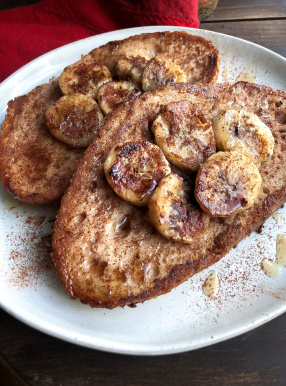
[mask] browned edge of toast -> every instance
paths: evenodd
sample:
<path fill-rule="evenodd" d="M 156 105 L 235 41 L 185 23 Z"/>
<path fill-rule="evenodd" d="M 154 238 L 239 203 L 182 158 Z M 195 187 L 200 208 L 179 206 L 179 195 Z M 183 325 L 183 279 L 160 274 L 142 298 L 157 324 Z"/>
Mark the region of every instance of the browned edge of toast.
<path fill-rule="evenodd" d="M 214 85 L 210 86 L 196 85 L 169 85 L 142 96 L 120 108 L 108 118 L 102 127 L 98 137 L 92 143 L 85 154 L 72 180 L 71 186 L 65 193 L 54 229 L 53 240 L 53 259 L 63 285 L 72 298 L 77 298 L 93 307 L 113 308 L 119 306 L 130 305 L 150 299 L 167 292 L 196 273 L 218 261 L 242 240 L 261 225 L 274 212 L 283 205 L 286 199 L 286 171 L 284 166 L 286 161 L 285 127 L 286 121 L 286 92 L 273 90 L 269 87 L 241 82 L 234 85 Z M 229 106 L 243 107 L 258 114 L 263 121 L 271 128 L 275 141 L 274 155 L 260 166 L 263 184 L 259 198 L 251 208 L 229 219 L 211 218 L 208 236 L 201 242 L 186 246 L 163 238 L 144 220 L 144 214 L 141 209 L 132 208 L 117 197 L 104 179 L 102 165 L 111 147 L 119 141 L 145 139 L 152 141 L 150 124 L 162 106 L 173 100 L 189 99 L 203 106 L 206 116 L 210 118 Z M 91 267 L 88 286 L 90 293 L 85 292 L 84 272 L 80 266 L 87 261 L 88 255 L 77 256 L 82 238 L 87 244 L 90 237 L 96 234 L 91 227 L 96 227 L 97 222 L 105 219 L 99 210 L 107 211 L 110 205 L 110 214 L 122 207 L 122 212 L 130 213 L 141 228 L 145 226 L 146 250 L 152 245 L 152 237 L 163 246 L 162 254 L 169 249 L 174 261 L 165 276 L 157 278 L 147 285 L 138 282 L 138 287 L 142 284 L 142 290 L 133 295 L 108 294 L 108 288 L 113 285 L 103 273 L 103 278 L 93 277 Z M 128 245 L 128 237 L 135 236 L 140 230 L 131 230 L 127 238 L 118 241 L 107 235 L 107 239 L 102 239 L 102 245 L 106 245 L 106 253 L 112 240 L 118 247 L 118 259 L 124 259 L 124 254 L 131 250 L 133 245 Z M 89 186 L 97 177 L 99 186 L 97 193 L 90 193 Z M 84 215 L 80 222 L 73 228 L 70 223 L 74 217 Z M 92 296 L 92 290 L 96 291 L 102 285 L 102 296 Z M 95 239 L 94 255 L 101 259 L 100 249 L 95 249 L 98 243 Z M 89 215 L 89 210 L 93 207 L 98 210 L 95 216 Z M 83 276 L 78 282 L 75 275 Z M 120 276 L 115 276 L 115 280 L 119 280 Z"/>

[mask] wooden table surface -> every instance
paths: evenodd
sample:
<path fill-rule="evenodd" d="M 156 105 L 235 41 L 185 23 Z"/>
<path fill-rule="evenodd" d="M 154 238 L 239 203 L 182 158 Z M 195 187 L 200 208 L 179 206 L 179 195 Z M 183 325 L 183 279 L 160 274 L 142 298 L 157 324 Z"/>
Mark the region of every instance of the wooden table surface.
<path fill-rule="evenodd" d="M 114 385 L 153 385 L 157 384 L 178 385 L 286 385 L 286 314 L 279 317 L 256 329 L 237 337 L 215 345 L 190 352 L 165 356 L 152 357 L 132 356 L 106 353 L 81 347 L 62 341 L 39 332 L 23 324 L 0 309 L 0 385 L 99 385 L 103 384 Z M 272 50 L 286 58 L 286 0 L 219 0 L 218 6 L 211 17 L 201 23 L 200 28 L 236 36 L 259 44 Z M 34 0 L 0 0 L 0 10 L 38 2 Z"/>

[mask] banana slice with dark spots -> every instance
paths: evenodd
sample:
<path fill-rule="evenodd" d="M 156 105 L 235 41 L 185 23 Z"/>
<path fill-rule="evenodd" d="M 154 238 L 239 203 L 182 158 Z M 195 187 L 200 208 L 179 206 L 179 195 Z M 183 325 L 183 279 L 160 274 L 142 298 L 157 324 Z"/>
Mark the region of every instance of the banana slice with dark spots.
<path fill-rule="evenodd" d="M 159 86 L 163 85 L 167 83 L 174 83 L 187 82 L 187 77 L 183 70 L 177 65 L 168 59 L 161 59 L 155 56 L 149 61 L 144 70 L 142 76 L 142 87 L 144 91 L 150 91 Z"/>
<path fill-rule="evenodd" d="M 213 121 L 213 128 L 215 135 L 218 150 L 227 151 L 237 151 L 252 159 L 257 164 L 259 164 L 272 156 L 274 147 L 274 139 L 270 129 L 262 122 L 256 114 L 247 112 L 243 110 L 239 110 L 231 109 L 220 113 Z"/>
<path fill-rule="evenodd" d="M 201 208 L 214 217 L 225 217 L 234 215 L 243 211 L 251 207 L 254 203 L 259 194 L 262 182 L 261 176 L 257 165 L 249 158 L 238 152 L 218 152 L 210 157 L 205 163 L 201 165 L 196 177 L 195 190 L 195 197 Z"/>
<path fill-rule="evenodd" d="M 216 152 L 216 147 L 214 133 L 210 121 L 205 117 L 203 113 L 197 110 L 191 102 L 185 101 L 171 103 L 162 109 L 160 113 L 154 121 L 152 127 L 155 137 L 155 142 L 162 150 L 168 160 L 180 168 L 192 171 L 197 171 L 198 167 L 202 163 L 211 155 Z"/>
<path fill-rule="evenodd" d="M 144 69 L 148 62 L 148 60 L 141 56 L 134 56 L 120 55 L 116 62 L 115 67 L 115 72 L 118 78 L 124 80 L 130 81 L 134 83 L 138 86 L 141 86 L 142 76 Z"/>
<path fill-rule="evenodd" d="M 59 140 L 73 147 L 87 147 L 96 134 L 99 126 L 102 122 L 104 117 L 96 102 L 91 97 L 81 94 L 74 94 L 72 95 L 64 96 L 57 100 L 46 112 L 46 123 L 51 133 Z"/>
<path fill-rule="evenodd" d="M 86 61 L 82 60 L 75 63 L 65 68 L 61 74 L 59 80 L 59 85 L 63 94 L 70 95 L 75 93 L 79 93 L 87 95 L 95 99 L 98 90 L 104 83 L 112 81 L 112 77 L 110 72 L 106 66 L 90 61 Z"/>
<path fill-rule="evenodd" d="M 135 205 L 140 206 L 146 206 L 152 193 L 162 178 L 171 172 L 169 164 L 159 147 L 147 141 L 140 141 L 138 142 L 129 142 L 113 147 L 104 163 L 104 171 L 108 182 L 118 196 L 125 200 L 130 202 Z"/>
<path fill-rule="evenodd" d="M 97 94 L 97 99 L 99 106 L 105 115 L 111 112 L 117 107 L 119 103 L 124 102 L 128 100 L 141 94 L 141 91 L 137 88 L 135 84 L 127 81 L 113 81 L 107 83 L 100 87 Z"/>
<path fill-rule="evenodd" d="M 176 174 L 169 174 L 161 180 L 158 186 L 155 190 L 150 199 L 148 205 L 149 210 L 148 215 L 151 222 L 155 227 L 158 232 L 168 239 L 190 244 L 200 239 L 206 231 L 210 217 L 198 206 L 193 205 L 187 202 L 184 191 L 184 184 L 183 179 Z"/>

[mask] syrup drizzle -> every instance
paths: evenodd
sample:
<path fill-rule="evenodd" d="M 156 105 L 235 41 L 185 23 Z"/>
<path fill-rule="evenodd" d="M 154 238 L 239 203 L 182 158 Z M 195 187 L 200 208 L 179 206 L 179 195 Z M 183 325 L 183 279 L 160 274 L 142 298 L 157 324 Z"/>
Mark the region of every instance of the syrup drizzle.
<path fill-rule="evenodd" d="M 274 278 L 279 277 L 281 268 L 280 265 L 275 262 L 274 263 L 270 261 L 266 258 L 265 257 L 262 261 L 261 265 L 263 270 L 266 275 L 272 278 Z"/>
<path fill-rule="evenodd" d="M 277 223 L 278 225 L 280 223 L 282 215 L 280 214 L 282 213 L 277 212 L 272 215 L 272 216 Z"/>
<path fill-rule="evenodd" d="M 202 288 L 203 289 L 203 293 L 210 298 L 216 295 L 220 287 L 220 284 L 217 273 L 215 270 L 213 273 L 208 276 L 208 277 L 205 281 Z"/>
<path fill-rule="evenodd" d="M 281 271 L 281 267 L 286 267 L 286 235 L 280 234 L 277 236 L 276 247 L 276 261 L 274 262 L 269 261 L 267 258 L 264 258 L 261 263 L 261 266 L 263 270 L 266 275 L 272 278 L 279 277 Z"/>

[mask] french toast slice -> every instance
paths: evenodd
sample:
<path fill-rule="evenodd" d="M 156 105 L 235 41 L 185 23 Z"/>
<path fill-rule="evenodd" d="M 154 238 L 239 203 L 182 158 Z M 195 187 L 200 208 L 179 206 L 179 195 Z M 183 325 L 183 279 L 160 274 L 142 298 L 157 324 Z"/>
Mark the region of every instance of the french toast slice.
<path fill-rule="evenodd" d="M 123 105 L 110 115 L 100 129 L 99 137 L 94 139 L 84 155 L 63 198 L 53 232 L 53 261 L 58 271 L 59 277 L 70 297 L 93 307 L 103 307 L 111 309 L 118 306 L 133 305 L 166 293 L 195 274 L 216 262 L 224 256 L 243 239 L 256 229 L 286 201 L 286 92 L 276 91 L 268 87 L 242 82 L 232 85 L 215 84 L 210 86 L 181 84 L 171 84 L 146 93 Z M 259 170 L 262 177 L 262 186 L 258 196 L 252 207 L 234 216 L 223 218 L 211 217 L 202 238 L 190 244 L 186 244 L 168 239 L 158 233 L 148 220 L 148 209 L 135 206 L 117 196 L 106 180 L 103 165 L 110 150 L 115 144 L 127 141 L 154 141 L 151 125 L 155 118 L 163 107 L 174 101 L 191 101 L 210 121 L 220 112 L 231 108 L 242 109 L 256 114 L 271 129 L 275 142 L 273 155 L 261 164 Z M 172 166 L 172 172 L 182 175 L 191 190 L 190 201 L 195 202 L 192 192 L 194 174 L 182 172 Z"/>
<path fill-rule="evenodd" d="M 149 61 L 155 56 L 164 60 L 170 60 L 181 68 L 187 76 L 187 82 L 190 83 L 200 82 L 206 84 L 210 84 L 217 80 L 219 72 L 220 60 L 220 54 L 215 48 L 211 42 L 201 37 L 189 34 L 183 31 L 167 32 L 144 33 L 139 35 L 135 35 L 120 41 L 115 41 L 94 49 L 87 55 L 82 57 L 82 60 L 92 60 L 104 65 L 114 74 L 115 65 L 118 58 L 122 55 L 133 57 L 143 57 Z"/>
<path fill-rule="evenodd" d="M 27 94 L 16 98 L 8 103 L 7 115 L 0 133 L 0 177 L 5 187 L 15 198 L 29 203 L 42 204 L 59 201 L 68 185 L 71 177 L 76 169 L 76 161 L 83 156 L 84 148 L 78 149 L 66 145 L 51 135 L 45 122 L 45 112 L 52 104 L 62 96 L 56 77 L 48 83 L 39 86 Z M 92 61 L 107 66 L 114 77 L 116 60 L 123 55 L 143 56 L 148 61 L 156 54 L 163 59 L 170 59 L 183 68 L 187 75 L 188 82 L 200 82 L 207 84 L 214 82 L 218 77 L 220 57 L 219 53 L 210 42 L 203 38 L 191 35 L 185 32 L 159 32 L 157 33 L 147 33 L 135 36 L 119 41 L 110 42 L 103 46 L 94 49 L 89 54 L 82 57 L 81 61 Z"/>
<path fill-rule="evenodd" d="M 12 193 L 15 198 L 29 203 L 40 204 L 48 203 L 57 201 L 69 184 L 70 179 L 76 168 L 76 161 L 82 157 L 84 150 L 70 147 L 54 138 L 45 124 L 45 113 L 49 106 L 61 96 L 56 77 L 48 83 L 38 86 L 26 95 L 20 96 L 9 102 L 5 121 L 1 129 L 0 142 L 0 178 L 7 190 Z"/>

